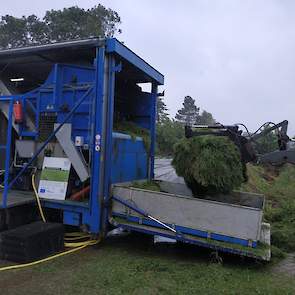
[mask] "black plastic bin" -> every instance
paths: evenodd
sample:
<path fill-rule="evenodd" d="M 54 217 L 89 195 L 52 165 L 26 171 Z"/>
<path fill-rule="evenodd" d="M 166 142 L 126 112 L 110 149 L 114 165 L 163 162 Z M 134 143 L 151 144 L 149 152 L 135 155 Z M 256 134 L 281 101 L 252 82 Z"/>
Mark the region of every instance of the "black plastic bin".
<path fill-rule="evenodd" d="M 8 260 L 16 262 L 25 263 L 47 257 L 64 249 L 64 228 L 63 224 L 57 223 L 44 223 L 39 221 L 30 224 L 24 225 L 14 229 L 2 232 L 0 236 L 0 250 L 2 259 Z"/>

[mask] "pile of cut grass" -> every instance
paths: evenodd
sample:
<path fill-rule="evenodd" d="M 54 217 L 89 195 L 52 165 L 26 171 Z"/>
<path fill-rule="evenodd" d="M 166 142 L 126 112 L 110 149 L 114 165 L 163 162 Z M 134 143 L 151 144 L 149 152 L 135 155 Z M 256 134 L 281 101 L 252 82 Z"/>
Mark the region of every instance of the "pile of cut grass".
<path fill-rule="evenodd" d="M 199 196 L 207 194 L 223 193 L 227 193 L 236 188 L 239 188 L 244 180 L 243 171 L 243 167 L 239 150 L 233 142 L 227 137 L 221 137 L 207 135 L 183 139 L 176 144 L 174 150 L 174 157 L 172 163 L 178 175 L 183 177 L 187 184 L 192 190 L 194 194 Z"/>
<path fill-rule="evenodd" d="M 149 151 L 151 142 L 150 137 L 150 133 L 148 129 L 144 128 L 143 128 L 139 126 L 133 122 L 129 121 L 123 121 L 121 122 L 115 122 L 113 127 L 114 131 L 123 133 L 129 135 L 134 141 L 136 138 L 137 137 L 141 137 L 144 143 L 145 148 L 147 152 Z"/>
<path fill-rule="evenodd" d="M 261 193 L 266 196 L 266 202 L 264 219 L 271 224 L 271 236 L 273 245 L 284 251 L 295 251 L 295 170 L 295 165 L 285 165 L 277 169 L 265 166 L 266 167 L 260 166 L 248 165 L 247 169 L 248 173 L 248 182 L 242 185 L 241 189 L 245 191 Z"/>
<path fill-rule="evenodd" d="M 160 187 L 158 183 L 154 181 L 145 181 L 139 182 L 141 181 L 136 181 L 132 183 L 131 186 L 135 188 L 143 189 L 147 190 L 156 191 L 160 192 L 161 191 Z"/>

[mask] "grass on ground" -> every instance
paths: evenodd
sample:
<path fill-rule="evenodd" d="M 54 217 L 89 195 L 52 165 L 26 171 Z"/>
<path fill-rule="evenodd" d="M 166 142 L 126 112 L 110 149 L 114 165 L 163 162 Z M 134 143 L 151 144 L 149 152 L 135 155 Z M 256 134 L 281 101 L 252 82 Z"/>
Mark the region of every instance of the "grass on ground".
<path fill-rule="evenodd" d="M 75 254 L 71 255 L 37 266 L 24 270 L 1 273 L 0 278 L 1 290 L 5 290 L 5 295 L 28 294 L 32 295 L 63 294 L 81 294 L 85 295 L 92 294 L 219 294 L 295 294 L 295 285 L 293 279 L 269 271 L 270 266 L 257 263 L 230 256 L 223 265 L 211 263 L 208 250 L 181 244 L 175 247 L 166 246 L 156 247 L 151 247 L 151 240 L 146 236 L 132 235 L 122 238 L 111 238 L 98 248 L 92 247 Z"/>
<path fill-rule="evenodd" d="M 266 196 L 266 202 L 264 219 L 271 224 L 272 244 L 284 251 L 295 251 L 295 173 L 295 165 L 286 165 L 279 168 L 267 167 L 248 165 L 248 173 L 249 179 L 247 183 L 242 186 L 242 190 L 253 192 L 261 193 Z"/>

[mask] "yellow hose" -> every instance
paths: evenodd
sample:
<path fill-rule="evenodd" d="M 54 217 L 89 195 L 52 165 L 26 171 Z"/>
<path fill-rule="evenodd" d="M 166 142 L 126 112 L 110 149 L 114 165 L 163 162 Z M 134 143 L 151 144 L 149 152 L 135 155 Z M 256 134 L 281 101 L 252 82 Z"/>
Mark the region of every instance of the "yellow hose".
<path fill-rule="evenodd" d="M 33 174 L 32 177 L 32 184 L 35 195 L 39 210 L 42 220 L 45 224 L 46 220 L 41 204 L 39 196 L 36 188 L 35 181 L 35 174 Z"/>
<path fill-rule="evenodd" d="M 64 242 L 66 243 L 64 243 L 65 247 L 71 248 L 75 248 L 85 246 L 85 245 L 89 246 L 94 245 L 98 243 L 97 240 L 90 240 L 88 241 L 81 242 L 71 243 Z"/>
<path fill-rule="evenodd" d="M 67 236 L 67 232 L 65 235 L 65 238 L 63 238 L 67 241 L 74 241 L 83 239 L 88 238 L 92 237 L 90 236 L 92 235 L 79 236 L 75 237 L 71 237 Z"/>
<path fill-rule="evenodd" d="M 88 233 L 80 232 L 72 232 L 70 233 L 66 233 L 67 237 L 85 237 L 87 236 L 88 238 L 89 234 Z"/>

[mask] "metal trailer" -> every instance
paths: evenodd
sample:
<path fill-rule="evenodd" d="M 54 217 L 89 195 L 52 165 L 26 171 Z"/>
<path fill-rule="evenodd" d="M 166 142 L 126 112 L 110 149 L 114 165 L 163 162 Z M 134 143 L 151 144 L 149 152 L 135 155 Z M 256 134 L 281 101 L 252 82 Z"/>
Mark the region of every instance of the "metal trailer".
<path fill-rule="evenodd" d="M 132 184 L 118 184 L 113 186 L 113 198 L 115 201 L 112 206 L 112 223 L 117 226 L 142 232 L 162 236 L 184 242 L 212 249 L 216 251 L 221 251 L 264 260 L 270 260 L 270 225 L 262 221 L 264 202 L 264 195 L 241 192 L 234 192 L 229 195 L 208 196 L 204 199 L 197 198 L 192 196 L 185 185 L 177 183 L 171 183 L 167 181 L 158 181 L 161 191 L 153 191 L 132 187 Z"/>
<path fill-rule="evenodd" d="M 85 188 L 85 183 L 89 184 L 89 198 L 83 201 L 72 200 L 71 195 L 64 199 L 48 198 L 41 198 L 43 207 L 63 224 L 81 227 L 94 235 L 105 236 L 110 225 L 144 233 L 163 236 L 217 250 L 269 260 L 269 227 L 262 223 L 263 197 L 259 196 L 247 196 L 253 200 L 248 204 L 233 205 L 223 201 L 201 200 L 169 191 L 165 193 L 141 190 L 120 184 L 141 180 L 154 180 L 156 103 L 158 94 L 158 86 L 164 83 L 164 76 L 120 42 L 113 39 L 90 39 L 0 51 L 0 114 L 0 127 L 1 131 L 0 146 L 2 163 L 0 169 L 4 187 L 0 194 L 0 230 L 30 222 L 34 215 L 30 210 L 34 201 L 34 194 L 30 185 L 29 178 L 33 172 L 40 178 L 44 169 L 44 163 L 49 154 L 54 157 L 68 159 L 71 164 L 67 192 Z M 130 136 L 121 132 L 114 132 L 114 120 L 129 120 L 138 126 L 148 130 L 150 145 L 147 149 L 143 138 Z M 143 91 L 138 84 L 150 83 L 150 91 Z M 19 119 L 15 109 L 22 105 L 23 118 Z M 162 183 L 163 186 L 175 188 L 175 184 Z M 39 192 L 41 197 L 43 192 L 39 184 Z"/>

